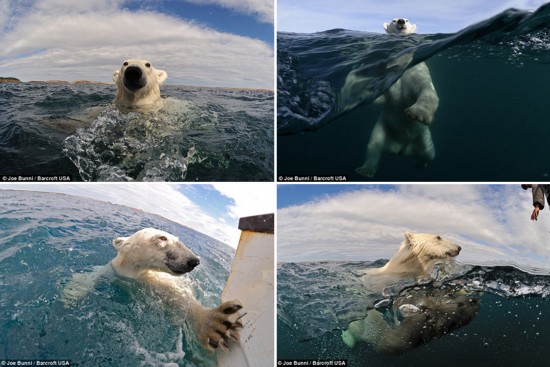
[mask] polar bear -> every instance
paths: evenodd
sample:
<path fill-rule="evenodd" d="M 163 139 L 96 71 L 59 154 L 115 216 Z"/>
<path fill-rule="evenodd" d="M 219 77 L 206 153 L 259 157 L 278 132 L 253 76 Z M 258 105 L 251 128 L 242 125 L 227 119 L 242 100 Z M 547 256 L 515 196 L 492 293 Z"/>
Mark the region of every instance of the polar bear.
<path fill-rule="evenodd" d="M 466 325 L 474 319 L 479 309 L 480 299 L 469 296 L 464 290 L 457 287 L 444 287 L 438 288 L 420 288 L 408 289 L 401 293 L 389 308 L 380 310 L 376 309 L 369 310 L 366 319 L 354 321 L 349 324 L 348 329 L 342 332 L 342 339 L 349 348 L 358 347 L 364 342 L 378 352 L 390 355 L 398 355 L 428 342 L 434 339 L 442 337 L 450 332 Z"/>
<path fill-rule="evenodd" d="M 374 103 L 383 103 L 383 110 L 372 131 L 367 147 L 366 157 L 362 166 L 356 169 L 357 174 L 368 177 L 373 177 L 377 170 L 382 153 L 386 152 L 408 156 L 416 158 L 418 166 L 424 167 L 435 158 L 435 150 L 429 127 L 433 120 L 439 101 L 435 88 L 432 82 L 429 70 L 426 64 L 422 62 L 410 68 L 381 96 Z M 399 18 L 383 25 L 386 32 L 392 34 L 410 34 L 415 32 L 417 26 L 410 23 L 407 19 Z"/>
<path fill-rule="evenodd" d="M 239 312 L 242 308 L 240 301 L 236 300 L 225 302 L 213 309 L 203 307 L 193 294 L 192 290 L 188 287 L 183 287 L 178 284 L 176 277 L 191 271 L 200 264 L 200 259 L 175 236 L 161 230 L 150 228 L 145 228 L 127 237 L 120 237 L 113 240 L 113 244 L 118 254 L 108 265 L 96 268 L 93 273 L 81 274 L 75 274 L 63 291 L 62 300 L 66 306 L 70 306 L 93 290 L 96 280 L 114 270 L 115 275 L 137 280 L 151 286 L 160 297 L 173 308 L 183 311 L 189 320 L 198 339 L 205 348 L 212 352 L 218 348 L 227 349 L 231 340 L 238 341 L 240 330 L 243 325 L 240 319 L 243 315 Z"/>
<path fill-rule="evenodd" d="M 117 86 L 117 92 L 115 100 L 115 104 L 120 111 L 124 113 L 135 111 L 136 112 L 143 112 L 158 111 L 162 106 L 162 100 L 160 96 L 160 86 L 167 78 L 167 73 L 162 70 L 158 70 L 153 67 L 149 61 L 145 60 L 130 59 L 123 62 L 121 68 L 113 72 L 113 80 Z"/>

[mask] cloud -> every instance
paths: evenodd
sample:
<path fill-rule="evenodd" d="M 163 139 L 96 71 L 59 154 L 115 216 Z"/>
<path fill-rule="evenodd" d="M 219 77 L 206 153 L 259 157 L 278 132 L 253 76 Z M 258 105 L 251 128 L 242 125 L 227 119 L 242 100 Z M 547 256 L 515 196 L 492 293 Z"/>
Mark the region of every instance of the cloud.
<path fill-rule="evenodd" d="M 259 21 L 266 23 L 273 24 L 274 22 L 274 0 L 182 0 L 184 1 L 201 5 L 206 4 L 214 4 L 243 13 L 253 15 L 257 17 Z"/>
<path fill-rule="evenodd" d="M 419 33 L 449 33 L 456 32 L 468 26 L 493 16 L 506 9 L 513 7 L 520 9 L 535 9 L 544 4 L 545 0 L 523 1 L 509 1 L 505 2 L 494 0 L 481 2 L 473 0 L 466 0 L 458 2 L 445 2 L 428 0 L 389 2 L 353 0 L 344 0 L 337 3 L 327 0 L 303 0 L 298 2 L 290 0 L 278 0 L 278 30 L 285 31 L 310 33 L 338 28 L 376 32 L 383 32 L 382 23 L 397 17 L 406 17 L 418 26 Z"/>
<path fill-rule="evenodd" d="M 89 79 L 107 82 L 111 80 L 112 73 L 126 58 L 141 58 L 150 60 L 156 67 L 168 71 L 168 84 L 234 87 L 273 88 L 273 48 L 262 41 L 232 34 L 219 32 L 189 21 L 151 11 L 132 11 L 121 9 L 121 1 L 98 0 L 82 1 L 42 0 L 27 8 L 12 6 L 9 21 L 4 20 L 4 31 L 0 35 L 0 73 L 4 76 L 14 76 L 26 81 L 54 79 L 67 80 Z"/>
<path fill-rule="evenodd" d="M 403 239 L 404 231 L 436 233 L 460 244 L 464 248 L 458 260 L 475 263 L 498 261 L 544 266 L 550 257 L 550 249 L 548 245 L 550 225 L 550 213 L 543 213 L 540 220 L 534 223 L 529 220 L 532 207 L 530 192 L 524 191 L 517 185 L 401 185 L 390 189 L 372 188 L 320 198 L 301 205 L 284 208 L 278 211 L 278 261 L 347 260 L 373 260 L 391 257 Z"/>
<path fill-rule="evenodd" d="M 226 224 L 223 218 L 215 218 L 209 215 L 200 207 L 179 191 L 176 184 L 162 183 L 126 183 L 122 184 L 81 183 L 77 184 L 48 185 L 38 184 L 0 184 L 0 189 L 24 190 L 61 193 L 65 194 L 85 197 L 139 209 L 149 213 L 155 214 L 198 231 L 225 243 L 233 247 L 237 247 L 241 232 L 236 226 Z M 275 202 L 272 184 L 249 184 L 241 185 L 241 190 L 245 191 L 250 198 L 262 199 L 256 203 L 257 207 L 246 198 L 236 192 L 237 186 L 230 184 L 216 184 L 215 189 L 235 200 L 235 209 L 231 207 L 231 213 L 227 212 L 229 216 L 245 214 L 263 214 L 269 207 L 268 200 L 271 200 L 271 213 Z M 211 203 L 215 206 L 219 204 Z"/>
<path fill-rule="evenodd" d="M 276 194 L 272 183 L 213 183 L 214 188 L 223 195 L 233 200 L 234 204 L 230 205 L 227 209 L 230 216 L 235 219 L 249 216 L 273 213 L 275 210 Z"/>

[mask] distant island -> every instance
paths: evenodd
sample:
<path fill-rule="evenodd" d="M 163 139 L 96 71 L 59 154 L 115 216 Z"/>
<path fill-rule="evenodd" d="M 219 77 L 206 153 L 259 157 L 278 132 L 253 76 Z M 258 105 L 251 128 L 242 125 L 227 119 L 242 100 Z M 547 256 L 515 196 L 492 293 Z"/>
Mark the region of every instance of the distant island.
<path fill-rule="evenodd" d="M 84 80 L 69 81 L 57 80 L 39 81 L 35 81 L 23 82 L 17 78 L 13 77 L 0 77 L 0 83 L 30 83 L 53 84 L 114 84 L 112 83 L 101 82 Z"/>
<path fill-rule="evenodd" d="M 0 83 L 20 83 L 22 82 L 18 79 L 13 77 L 0 77 Z"/>

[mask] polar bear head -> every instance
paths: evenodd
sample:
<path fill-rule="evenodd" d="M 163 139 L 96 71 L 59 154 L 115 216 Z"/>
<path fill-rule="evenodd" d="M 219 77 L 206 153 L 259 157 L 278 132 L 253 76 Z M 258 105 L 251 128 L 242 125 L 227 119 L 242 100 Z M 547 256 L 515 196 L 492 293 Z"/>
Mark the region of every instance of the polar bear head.
<path fill-rule="evenodd" d="M 123 62 L 121 68 L 113 72 L 113 80 L 117 86 L 117 95 L 115 101 L 116 105 L 124 112 L 135 110 L 138 112 L 145 112 L 157 109 L 160 99 L 160 86 L 167 78 L 167 73 L 162 70 L 158 70 L 153 67 L 149 61 L 131 59 Z"/>
<path fill-rule="evenodd" d="M 418 277 L 429 275 L 431 269 L 434 264 L 444 262 L 457 256 L 461 252 L 461 247 L 444 239 L 440 235 L 405 232 L 405 239 L 401 244 L 398 250 L 394 255 L 383 267 L 379 268 L 368 269 L 366 273 L 370 275 L 387 275 L 393 277 L 411 276 Z M 370 289 L 382 289 L 392 282 L 393 278 L 378 279 L 378 277 L 367 277 Z"/>
<path fill-rule="evenodd" d="M 384 28 L 388 34 L 408 34 L 415 33 L 416 29 L 416 25 L 409 22 L 409 20 L 404 18 L 395 18 L 389 23 L 384 23 Z"/>
<path fill-rule="evenodd" d="M 419 261 L 421 264 L 426 265 L 434 260 L 441 259 L 449 259 L 457 256 L 461 252 L 461 247 L 444 239 L 440 235 L 405 232 L 405 241 L 403 242 L 399 252 L 403 252 Z"/>
<path fill-rule="evenodd" d="M 159 271 L 175 275 L 180 275 L 191 271 L 200 264 L 200 259 L 176 237 L 166 232 L 157 229 L 147 228 L 139 231 L 128 237 L 120 237 L 113 240 L 113 245 L 119 253 L 111 263 L 117 272 L 128 277 L 135 278 L 139 277 L 141 273 L 152 270 Z"/>

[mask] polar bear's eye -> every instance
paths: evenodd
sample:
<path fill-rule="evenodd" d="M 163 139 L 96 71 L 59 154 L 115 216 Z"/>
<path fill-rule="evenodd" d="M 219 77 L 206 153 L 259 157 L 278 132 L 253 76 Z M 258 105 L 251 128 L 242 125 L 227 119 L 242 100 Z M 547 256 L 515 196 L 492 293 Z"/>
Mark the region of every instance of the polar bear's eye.
<path fill-rule="evenodd" d="M 150 63 L 146 63 L 145 66 L 147 67 L 151 67 L 151 64 Z"/>
<path fill-rule="evenodd" d="M 163 241 L 167 241 L 167 237 L 163 236 L 161 236 L 160 235 L 159 240 Z"/>
<path fill-rule="evenodd" d="M 439 240 L 443 239 L 439 236 L 436 236 L 437 241 L 438 240 Z"/>
<path fill-rule="evenodd" d="M 128 62 L 125 62 L 124 61 L 123 66 L 127 66 L 128 64 Z"/>

